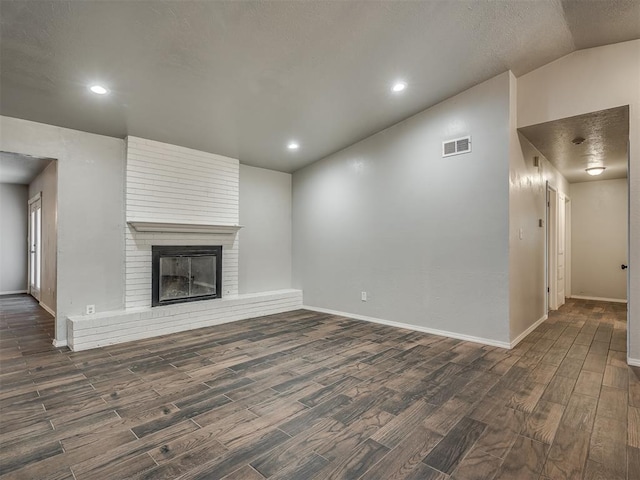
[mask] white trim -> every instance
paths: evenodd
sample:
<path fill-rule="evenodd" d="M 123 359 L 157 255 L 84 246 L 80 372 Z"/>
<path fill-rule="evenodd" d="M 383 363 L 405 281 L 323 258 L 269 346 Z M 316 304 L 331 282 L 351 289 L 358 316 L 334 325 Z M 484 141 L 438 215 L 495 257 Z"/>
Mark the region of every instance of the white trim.
<path fill-rule="evenodd" d="M 30 205 L 41 199 L 42 194 L 40 193 L 42 192 L 38 192 L 32 197 L 28 200 L 28 205 Z"/>
<path fill-rule="evenodd" d="M 627 356 L 627 361 L 628 365 L 638 367 L 640 367 L 640 359 L 635 359 L 628 357 Z"/>
<path fill-rule="evenodd" d="M 68 344 L 67 340 L 60 340 L 54 339 L 52 343 L 54 347 L 58 348 L 63 347 L 67 347 L 68 345 Z"/>
<path fill-rule="evenodd" d="M 27 293 L 31 295 L 39 302 L 41 297 L 41 285 L 37 288 L 35 288 L 33 278 L 31 277 L 32 271 L 32 252 L 31 252 L 33 237 L 31 216 L 33 205 L 40 201 L 39 211 L 41 211 L 40 226 L 40 230 L 42 233 L 42 191 L 40 191 L 28 200 L 27 223 L 28 228 L 26 241 L 27 245 Z M 41 267 L 39 272 L 40 278 L 42 275 L 42 238 L 40 238 L 39 247 L 37 255 Z"/>
<path fill-rule="evenodd" d="M 236 234 L 243 226 L 235 224 L 230 224 L 210 223 L 212 224 L 198 223 L 168 222 L 160 221 L 148 221 L 130 220 L 126 222 L 138 232 L 154 232 L 177 233 L 197 233 L 220 234 Z"/>
<path fill-rule="evenodd" d="M 22 294 L 26 294 L 27 292 L 27 290 L 17 290 L 15 291 L 10 291 L 0 292 L 0 295 L 7 295 Z"/>
<path fill-rule="evenodd" d="M 548 319 L 548 315 L 545 314 L 519 335 L 513 340 L 512 340 L 510 344 L 510 348 L 514 348 L 517 345 L 543 322 Z"/>
<path fill-rule="evenodd" d="M 558 208 L 560 193 L 558 190 L 547 182 L 547 251 L 546 261 L 547 263 L 547 313 L 551 310 L 557 310 L 560 306 L 558 300 L 558 245 L 558 231 L 559 221 Z M 555 204 L 552 207 L 551 203 Z"/>
<path fill-rule="evenodd" d="M 347 317 L 359 320 L 410 330 L 446 337 L 477 343 L 508 349 L 510 348 L 510 343 L 479 337 L 472 336 L 441 330 L 404 323 L 387 320 L 328 309 L 303 305 L 303 309 Z"/>
<path fill-rule="evenodd" d="M 56 314 L 54 310 L 42 302 L 38 302 L 41 307 L 55 318 L 56 318 Z"/>
<path fill-rule="evenodd" d="M 601 297 L 588 296 L 578 295 L 573 295 L 569 298 L 576 299 L 588 300 L 597 301 L 611 302 L 620 303 L 627 303 L 627 299 L 620 299 Z"/>

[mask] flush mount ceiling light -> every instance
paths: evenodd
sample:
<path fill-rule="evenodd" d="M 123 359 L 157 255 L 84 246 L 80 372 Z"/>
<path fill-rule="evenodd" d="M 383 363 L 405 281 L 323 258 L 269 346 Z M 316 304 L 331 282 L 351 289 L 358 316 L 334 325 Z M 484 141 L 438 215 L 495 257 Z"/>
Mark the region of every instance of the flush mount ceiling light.
<path fill-rule="evenodd" d="M 100 95 L 104 95 L 108 93 L 108 89 L 103 86 L 99 85 L 93 85 L 88 88 L 94 93 Z"/>
<path fill-rule="evenodd" d="M 299 148 L 299 143 L 294 141 L 292 141 L 288 143 L 287 148 L 290 150 L 298 150 Z"/>
<path fill-rule="evenodd" d="M 393 91 L 391 92 L 397 93 L 401 92 L 405 90 L 407 86 L 406 82 L 400 81 L 399 81 L 395 83 L 394 84 L 391 89 Z"/>
<path fill-rule="evenodd" d="M 588 173 L 588 174 L 592 176 L 596 176 L 601 174 L 604 172 L 605 168 L 606 167 L 599 166 L 601 167 L 591 167 L 584 170 Z"/>

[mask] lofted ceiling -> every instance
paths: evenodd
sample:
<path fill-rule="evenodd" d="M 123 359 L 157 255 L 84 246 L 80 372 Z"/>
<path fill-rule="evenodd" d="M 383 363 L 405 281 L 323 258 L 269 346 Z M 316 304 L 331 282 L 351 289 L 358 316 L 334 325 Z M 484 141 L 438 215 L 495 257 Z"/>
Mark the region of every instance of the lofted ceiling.
<path fill-rule="evenodd" d="M 624 106 L 562 119 L 522 128 L 518 130 L 556 167 L 569 183 L 623 178 L 627 178 L 629 129 L 629 106 Z M 601 175 L 593 176 L 586 173 L 585 168 L 605 166 L 605 170 Z"/>
<path fill-rule="evenodd" d="M 117 137 L 133 135 L 233 157 L 245 164 L 291 172 L 366 137 L 510 68 L 518 76 L 578 49 L 640 38 L 640 4 L 637 0 L 435 1 L 160 1 L 8 1 L 0 1 L 0 114 Z M 86 88 L 95 82 L 109 88 L 110 94 L 98 97 Z M 397 79 L 407 82 L 406 91 L 394 95 L 389 89 Z M 294 139 L 301 145 L 297 151 L 288 151 L 287 144 Z"/>

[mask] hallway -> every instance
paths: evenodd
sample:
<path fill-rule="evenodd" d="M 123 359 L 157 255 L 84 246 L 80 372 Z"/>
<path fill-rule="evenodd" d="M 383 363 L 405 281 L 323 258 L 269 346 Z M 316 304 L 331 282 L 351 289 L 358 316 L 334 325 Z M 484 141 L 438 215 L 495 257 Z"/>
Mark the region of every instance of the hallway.
<path fill-rule="evenodd" d="M 626 305 L 571 299 L 512 351 L 302 310 L 77 353 L 52 346 L 53 319 L 28 295 L 0 297 L 0 342 L 1 380 L 0 471 L 2 478 L 101 479 L 135 478 L 318 479 L 565 479 L 640 479 L 640 369 L 626 366 Z"/>

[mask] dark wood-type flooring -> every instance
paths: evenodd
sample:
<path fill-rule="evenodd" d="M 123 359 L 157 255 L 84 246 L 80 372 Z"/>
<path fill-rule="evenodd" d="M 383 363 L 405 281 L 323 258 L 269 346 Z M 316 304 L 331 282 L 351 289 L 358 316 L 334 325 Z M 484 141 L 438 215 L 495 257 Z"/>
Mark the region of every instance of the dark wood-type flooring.
<path fill-rule="evenodd" d="M 302 310 L 78 353 L 51 346 L 53 319 L 27 296 L 0 297 L 1 318 L 0 469 L 5 479 L 223 479 L 227 480 L 296 479 L 462 480 L 467 479 L 640 479 L 640 370 L 626 366 L 625 305 L 570 300 L 512 351 Z"/>

